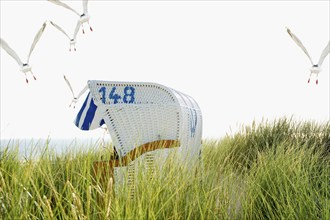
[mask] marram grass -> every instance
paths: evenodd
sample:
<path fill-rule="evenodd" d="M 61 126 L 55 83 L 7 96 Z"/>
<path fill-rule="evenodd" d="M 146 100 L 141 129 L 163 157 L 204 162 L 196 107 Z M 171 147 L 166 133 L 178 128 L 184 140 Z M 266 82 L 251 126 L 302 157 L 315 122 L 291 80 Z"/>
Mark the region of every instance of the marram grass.
<path fill-rule="evenodd" d="M 130 200 L 129 187 L 125 184 L 114 187 L 115 183 L 111 178 L 102 183 L 95 180 L 91 169 L 93 161 L 104 159 L 104 151 L 73 152 L 58 156 L 46 149 L 38 160 L 26 159 L 22 162 L 15 151 L 2 146 L 0 157 L 0 219 L 208 219 L 330 219 L 330 123 L 319 124 L 312 122 L 295 122 L 289 119 L 281 119 L 273 122 L 264 122 L 245 127 L 238 133 L 226 136 L 220 140 L 203 140 L 202 157 L 202 166 L 186 169 L 175 162 L 175 155 L 169 157 L 162 170 L 150 175 L 139 171 L 134 186 L 135 196 Z"/>

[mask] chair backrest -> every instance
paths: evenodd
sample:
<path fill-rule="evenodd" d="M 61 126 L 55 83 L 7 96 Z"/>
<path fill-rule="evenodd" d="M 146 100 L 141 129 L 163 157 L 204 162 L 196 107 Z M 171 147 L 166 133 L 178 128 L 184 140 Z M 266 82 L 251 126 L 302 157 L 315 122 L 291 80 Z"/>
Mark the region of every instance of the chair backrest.
<path fill-rule="evenodd" d="M 192 97 L 175 90 L 159 84 L 144 82 L 126 82 L 102 81 L 90 80 L 88 86 L 90 91 L 76 118 L 75 123 L 81 130 L 88 130 L 96 128 L 104 124 L 107 126 L 114 146 L 118 153 L 119 157 L 123 157 L 135 148 L 147 143 L 159 140 L 179 140 L 182 154 L 190 157 L 198 154 L 201 146 L 202 128 L 202 115 L 199 106 Z"/>

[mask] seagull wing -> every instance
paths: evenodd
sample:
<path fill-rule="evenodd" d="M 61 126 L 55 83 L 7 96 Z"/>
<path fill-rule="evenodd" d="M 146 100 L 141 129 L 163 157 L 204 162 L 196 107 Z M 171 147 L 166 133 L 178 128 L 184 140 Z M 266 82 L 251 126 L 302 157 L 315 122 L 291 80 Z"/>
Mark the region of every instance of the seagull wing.
<path fill-rule="evenodd" d="M 0 39 L 0 44 L 1 48 L 3 48 L 12 58 L 16 60 L 16 61 L 21 67 L 23 64 L 21 60 L 15 51 L 8 45 L 6 41 L 4 41 L 1 37 Z"/>
<path fill-rule="evenodd" d="M 81 24 L 79 21 L 78 21 L 76 25 L 73 37 L 74 41 L 75 40 L 78 32 L 80 28 Z"/>
<path fill-rule="evenodd" d="M 83 95 L 88 88 L 88 85 L 86 85 L 83 89 L 78 95 L 76 98 L 79 99 L 81 95 Z"/>
<path fill-rule="evenodd" d="M 304 52 L 308 57 L 310 61 L 312 64 L 313 66 L 314 64 L 308 52 L 302 43 L 297 36 L 293 34 L 289 28 L 287 28 L 287 31 L 288 33 L 295 42 Z"/>
<path fill-rule="evenodd" d="M 329 53 L 330 51 L 329 44 L 330 42 L 328 42 L 327 46 L 325 48 L 322 53 L 318 62 L 318 66 L 321 66 L 324 60 Z"/>
<path fill-rule="evenodd" d="M 29 60 L 32 53 L 36 45 L 40 39 L 46 27 L 47 23 L 48 22 L 44 22 L 42 26 L 37 33 L 35 37 L 31 46 L 30 51 L 27 58 L 27 63 L 29 63 Z"/>
<path fill-rule="evenodd" d="M 87 6 L 88 4 L 88 0 L 84 0 L 82 1 L 83 5 L 83 12 L 84 14 L 88 14 L 88 10 Z"/>
<path fill-rule="evenodd" d="M 72 93 L 73 97 L 75 97 L 72 87 L 69 81 L 64 74 L 64 79 L 66 82 L 68 86 Z"/>
<path fill-rule="evenodd" d="M 67 36 L 69 40 L 71 39 L 69 35 L 59 26 L 55 23 L 51 21 L 50 22 L 54 27 L 60 31 L 65 35 Z"/>
<path fill-rule="evenodd" d="M 63 7 L 70 10 L 79 16 L 80 16 L 80 14 L 72 8 L 66 4 L 59 0 L 47 0 L 52 3 Z"/>

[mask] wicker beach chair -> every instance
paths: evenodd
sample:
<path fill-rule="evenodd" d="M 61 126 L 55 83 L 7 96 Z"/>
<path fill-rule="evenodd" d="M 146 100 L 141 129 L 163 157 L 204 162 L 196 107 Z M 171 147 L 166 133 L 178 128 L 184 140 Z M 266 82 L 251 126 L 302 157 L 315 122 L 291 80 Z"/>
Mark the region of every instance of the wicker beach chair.
<path fill-rule="evenodd" d="M 194 163 L 198 159 L 201 147 L 202 125 L 202 114 L 198 105 L 192 97 L 175 90 L 159 84 L 143 82 L 126 82 L 98 81 L 92 80 L 88 82 L 89 93 L 74 122 L 78 128 L 85 130 L 89 130 L 97 128 L 105 124 L 110 134 L 117 156 L 115 159 L 107 162 L 101 161 L 94 163 L 94 168 L 97 172 L 106 169 L 113 174 L 115 168 L 126 166 L 145 153 L 148 168 L 155 169 L 152 164 L 155 158 L 152 154 L 157 151 L 169 150 L 171 148 L 177 148 L 180 155 L 181 160 L 190 163 Z M 130 168 L 134 169 L 131 164 Z"/>

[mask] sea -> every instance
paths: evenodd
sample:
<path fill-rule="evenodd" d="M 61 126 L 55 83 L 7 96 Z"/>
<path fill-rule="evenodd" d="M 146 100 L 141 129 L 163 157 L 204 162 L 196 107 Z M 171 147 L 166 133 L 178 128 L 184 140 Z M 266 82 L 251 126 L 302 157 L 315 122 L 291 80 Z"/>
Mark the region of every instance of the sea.
<path fill-rule="evenodd" d="M 81 152 L 100 149 L 109 144 L 109 140 L 97 139 L 85 139 L 80 139 L 0 139 L 0 160 L 4 152 L 13 151 L 17 154 L 20 160 L 27 159 L 37 159 L 41 157 L 45 152 L 49 152 L 56 156 L 60 156 L 64 154 L 77 152 Z"/>

